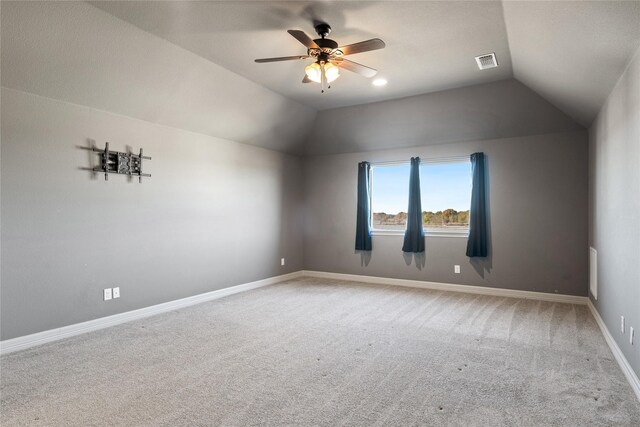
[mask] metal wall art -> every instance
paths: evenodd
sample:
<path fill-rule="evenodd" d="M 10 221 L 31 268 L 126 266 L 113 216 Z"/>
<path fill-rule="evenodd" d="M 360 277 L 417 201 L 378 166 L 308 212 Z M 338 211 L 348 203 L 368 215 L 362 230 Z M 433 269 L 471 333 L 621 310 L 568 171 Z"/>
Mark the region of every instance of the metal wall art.
<path fill-rule="evenodd" d="M 106 181 L 109 174 L 122 174 L 130 176 L 138 176 L 140 184 L 142 181 L 142 177 L 151 177 L 151 175 L 142 172 L 143 160 L 151 160 L 151 157 L 143 156 L 143 151 L 141 147 L 139 154 L 111 151 L 109 149 L 109 143 L 106 141 L 104 151 L 94 147 L 90 149 L 94 152 L 99 153 L 100 157 L 100 165 L 93 168 L 93 172 L 104 172 Z"/>

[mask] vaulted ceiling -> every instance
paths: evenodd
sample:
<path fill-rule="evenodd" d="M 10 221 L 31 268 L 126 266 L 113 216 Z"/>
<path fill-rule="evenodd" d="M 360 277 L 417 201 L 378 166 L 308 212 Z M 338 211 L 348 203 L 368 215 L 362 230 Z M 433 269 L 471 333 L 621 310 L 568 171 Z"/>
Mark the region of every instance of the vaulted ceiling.
<path fill-rule="evenodd" d="M 404 1 L 400 2 L 348 1 L 299 2 L 295 1 L 224 2 L 138 1 L 101 1 L 91 3 L 120 18 L 176 44 L 289 98 L 319 110 L 366 103 L 506 79 L 514 77 L 549 100 L 584 126 L 589 126 L 632 55 L 640 44 L 640 1 L 466 1 Z M 313 21 L 325 21 L 334 28 L 329 37 L 343 45 L 375 37 L 383 39 L 388 47 L 382 50 L 354 55 L 352 59 L 375 68 L 390 83 L 384 88 L 373 87 L 368 80 L 345 70 L 327 93 L 321 95 L 317 85 L 301 83 L 305 64 L 298 61 L 258 64 L 252 62 L 256 58 L 305 54 L 307 49 L 286 33 L 286 29 L 302 29 L 315 38 Z M 498 68 L 478 71 L 473 57 L 495 51 L 500 64 Z"/>
<path fill-rule="evenodd" d="M 290 98 L 317 109 L 325 109 L 377 101 L 504 79 L 513 76 L 501 2 L 384 2 L 248 2 L 163 2 L 152 4 L 145 2 L 102 2 L 92 3 L 116 16 L 185 48 Z M 379 74 L 391 82 L 384 88 L 373 88 L 370 80 L 346 71 L 332 85 L 332 89 L 321 95 L 319 85 L 302 84 L 305 63 L 296 61 L 264 64 L 254 63 L 255 58 L 306 54 L 306 48 L 286 32 L 287 29 L 300 29 L 317 39 L 313 24 L 314 20 L 325 21 L 332 26 L 331 38 L 344 45 L 376 37 L 383 39 L 387 46 L 382 50 L 354 55 L 350 59 L 379 70 Z M 474 56 L 495 51 L 502 66 L 482 73 L 478 72 Z"/>
<path fill-rule="evenodd" d="M 177 1 L 23 2 L 1 1 L 1 86 L 162 124 L 284 152 L 314 154 L 378 149 L 483 138 L 487 139 L 582 129 L 591 123 L 640 43 L 640 1 L 471 2 L 403 1 L 396 2 L 290 1 L 229 1 L 189 2 Z M 313 36 L 313 21 L 325 21 L 333 25 L 331 36 L 343 45 L 379 36 L 387 43 L 386 49 L 354 55 L 352 59 L 375 68 L 390 82 L 384 87 L 373 87 L 370 80 L 343 70 L 330 90 L 321 95 L 318 84 L 301 84 L 305 61 L 256 64 L 254 58 L 303 54 L 306 49 L 285 31 L 298 28 Z M 478 71 L 474 56 L 495 51 L 500 67 Z M 326 126 L 331 126 L 332 141 L 318 140 L 317 135 L 327 135 Z"/>

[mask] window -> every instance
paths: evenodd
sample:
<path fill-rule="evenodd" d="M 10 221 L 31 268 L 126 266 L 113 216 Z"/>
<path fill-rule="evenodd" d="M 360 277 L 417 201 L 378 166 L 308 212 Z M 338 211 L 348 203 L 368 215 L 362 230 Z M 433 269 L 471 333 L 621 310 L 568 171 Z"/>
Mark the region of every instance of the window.
<path fill-rule="evenodd" d="M 468 230 L 472 180 L 470 161 L 466 158 L 432 161 L 422 160 L 420 171 L 421 199 L 425 231 L 434 233 L 443 232 L 467 234 Z M 407 163 L 384 165 L 373 165 L 371 176 L 371 192 L 372 230 L 377 231 L 404 231 L 406 227 L 410 167 Z"/>
<path fill-rule="evenodd" d="M 471 198 L 472 177 L 470 160 L 462 162 L 438 163 L 422 163 L 420 170 L 421 200 L 423 215 L 423 223 L 425 230 L 434 231 L 456 231 L 467 232 L 469 224 L 469 213 Z"/>
<path fill-rule="evenodd" d="M 371 174 L 371 194 L 372 230 L 405 230 L 409 196 L 409 177 L 410 167 L 408 163 L 404 163 L 397 165 L 373 166 Z"/>

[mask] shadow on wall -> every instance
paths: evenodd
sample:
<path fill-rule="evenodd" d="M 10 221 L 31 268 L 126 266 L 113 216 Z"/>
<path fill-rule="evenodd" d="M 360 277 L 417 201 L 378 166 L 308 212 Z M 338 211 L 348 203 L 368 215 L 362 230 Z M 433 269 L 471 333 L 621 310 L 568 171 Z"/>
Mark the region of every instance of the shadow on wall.
<path fill-rule="evenodd" d="M 492 266 L 492 255 L 490 252 L 486 258 L 471 258 L 470 261 L 471 266 L 472 266 L 481 278 L 485 279 L 485 272 L 490 273 Z M 491 246 L 489 243 L 489 249 Z"/>
<path fill-rule="evenodd" d="M 418 270 L 422 270 L 426 263 L 426 259 L 425 252 L 421 253 L 409 253 L 403 252 L 403 257 L 407 266 L 410 266 L 413 260 L 415 265 Z"/>
<path fill-rule="evenodd" d="M 485 273 L 490 273 L 492 268 L 492 256 L 493 252 L 492 247 L 492 237 L 491 205 L 490 182 L 489 175 L 491 174 L 490 157 L 485 154 L 485 192 L 487 204 L 486 203 L 487 233 L 487 257 L 483 258 L 469 258 L 469 262 L 481 278 L 485 279 Z"/>
<path fill-rule="evenodd" d="M 422 253 L 407 253 L 403 252 L 403 257 L 405 262 L 407 266 L 411 266 L 412 260 L 418 270 L 422 270 L 426 264 L 426 252 Z M 367 267 L 371 261 L 372 255 L 372 251 L 362 251 L 356 250 L 353 254 L 360 254 L 361 262 L 361 267 Z"/>
<path fill-rule="evenodd" d="M 97 161 L 97 156 L 93 150 L 96 146 L 96 141 L 88 137 L 86 146 L 76 146 L 76 148 L 81 149 L 87 150 L 88 159 L 88 163 L 89 167 L 82 166 L 77 168 L 80 170 L 88 171 L 91 180 L 97 180 L 98 174 L 94 169 L 99 165 Z"/>
<path fill-rule="evenodd" d="M 357 250 L 353 253 L 357 254 L 359 253 L 361 257 L 361 267 L 365 267 L 368 266 L 371 260 L 371 251 L 361 251 Z"/>

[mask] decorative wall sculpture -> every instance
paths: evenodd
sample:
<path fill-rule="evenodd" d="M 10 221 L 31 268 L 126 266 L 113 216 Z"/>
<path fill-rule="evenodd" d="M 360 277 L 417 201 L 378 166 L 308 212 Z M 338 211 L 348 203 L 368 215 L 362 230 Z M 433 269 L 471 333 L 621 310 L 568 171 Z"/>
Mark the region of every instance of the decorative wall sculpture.
<path fill-rule="evenodd" d="M 151 157 L 143 156 L 143 150 L 141 147 L 139 154 L 111 151 L 109 149 L 109 143 L 106 141 L 104 151 L 94 147 L 90 150 L 100 154 L 100 165 L 93 168 L 93 172 L 104 172 L 106 181 L 109 174 L 122 174 L 130 176 L 138 176 L 140 182 L 142 182 L 142 177 L 150 177 L 151 175 L 142 172 L 143 160 L 151 160 Z"/>

